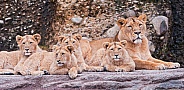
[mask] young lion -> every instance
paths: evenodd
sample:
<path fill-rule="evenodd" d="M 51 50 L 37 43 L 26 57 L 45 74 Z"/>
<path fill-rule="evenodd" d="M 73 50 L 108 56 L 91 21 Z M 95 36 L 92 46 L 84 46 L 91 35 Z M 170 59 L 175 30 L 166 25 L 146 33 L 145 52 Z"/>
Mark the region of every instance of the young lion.
<path fill-rule="evenodd" d="M 76 57 L 73 54 L 73 48 L 72 46 L 68 46 L 62 47 L 55 46 L 53 52 L 44 52 L 36 53 L 29 57 L 24 63 L 21 71 L 19 72 L 23 75 L 42 75 L 50 73 L 51 74 L 69 74 L 69 77 L 73 79 L 74 78 L 77 76 L 77 67 L 78 69 Z"/>
<path fill-rule="evenodd" d="M 66 46 L 62 49 L 60 49 L 56 51 L 56 60 L 55 58 L 51 65 L 49 70 L 50 74 L 68 74 L 71 79 L 73 79 L 77 77 L 77 71 L 78 67 L 77 63 L 77 59 L 73 53 L 74 51 L 74 47 L 70 46 Z"/>
<path fill-rule="evenodd" d="M 157 59 L 153 58 L 150 53 L 148 44 L 148 40 L 145 34 L 146 32 L 146 24 L 147 16 L 144 14 L 137 17 L 130 17 L 126 19 L 123 18 L 118 20 L 117 22 L 118 26 L 119 24 L 120 30 L 117 35 L 117 38 L 120 40 L 127 40 L 126 50 L 127 50 L 129 54 L 135 62 L 137 70 L 138 69 L 144 69 L 159 70 L 167 68 L 176 68 L 180 67 L 180 65 L 179 63 L 167 62 Z"/>
<path fill-rule="evenodd" d="M 111 42 L 113 43 L 108 42 L 104 42 L 103 47 L 104 48 L 99 49 L 93 56 L 90 62 L 91 64 L 92 65 L 97 66 L 101 66 L 105 67 L 107 71 L 126 71 L 124 72 L 130 71 L 134 71 L 135 69 L 135 64 L 131 57 L 129 55 L 125 48 L 126 42 L 127 44 L 126 40 L 122 40 L 121 42 Z"/>
<path fill-rule="evenodd" d="M 59 36 L 58 41 L 58 45 L 63 46 L 70 45 L 74 47 L 74 54 L 76 57 L 78 61 L 77 60 L 78 67 L 79 65 L 79 70 L 77 70 L 81 73 L 83 70 L 92 71 L 101 71 L 104 69 L 100 67 L 98 67 L 88 66 L 85 62 L 84 58 L 85 59 L 87 59 L 85 60 L 89 59 L 91 50 L 91 48 L 89 43 L 90 42 L 84 39 L 82 39 L 82 36 L 78 34 L 74 34 L 76 35 L 63 36 Z"/>
<path fill-rule="evenodd" d="M 38 34 L 33 34 L 35 35 L 27 35 L 23 36 L 17 35 L 16 38 L 17 44 L 18 42 L 19 50 L 17 51 L 8 52 L 4 51 L 0 52 L 0 74 L 17 74 L 15 70 L 14 71 L 14 67 L 18 69 L 18 68 L 22 68 L 18 66 L 31 55 L 36 52 L 38 52 L 43 51 L 39 48 L 38 43 L 40 42 L 41 38 L 42 37 Z"/>

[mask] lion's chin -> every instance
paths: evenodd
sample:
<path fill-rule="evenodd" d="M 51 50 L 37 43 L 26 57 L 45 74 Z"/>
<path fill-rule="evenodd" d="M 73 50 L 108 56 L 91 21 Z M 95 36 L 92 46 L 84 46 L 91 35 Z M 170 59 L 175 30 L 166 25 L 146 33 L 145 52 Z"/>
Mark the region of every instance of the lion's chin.
<path fill-rule="evenodd" d="M 121 59 L 117 58 L 114 58 L 114 61 L 119 61 Z"/>
<path fill-rule="evenodd" d="M 64 65 L 65 64 L 57 64 L 59 68 L 60 67 Z"/>
<path fill-rule="evenodd" d="M 25 52 L 24 55 L 26 56 L 30 56 L 31 54 L 31 52 Z"/>
<path fill-rule="evenodd" d="M 133 43 L 138 44 L 142 43 L 142 39 L 137 39 L 133 40 Z"/>

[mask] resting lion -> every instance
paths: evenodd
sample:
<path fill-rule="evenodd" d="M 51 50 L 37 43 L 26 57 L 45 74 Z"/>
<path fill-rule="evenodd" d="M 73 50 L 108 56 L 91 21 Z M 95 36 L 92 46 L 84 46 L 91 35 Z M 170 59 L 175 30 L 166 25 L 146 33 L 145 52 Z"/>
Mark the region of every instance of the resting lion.
<path fill-rule="evenodd" d="M 77 69 L 78 71 L 77 59 L 73 53 L 74 53 L 74 47 L 70 46 L 65 46 L 65 47 L 56 51 L 56 60 L 55 58 L 51 65 L 49 70 L 50 74 L 68 74 L 71 79 L 73 79 L 77 77 Z"/>
<path fill-rule="evenodd" d="M 58 44 L 59 46 L 63 46 L 70 45 L 74 47 L 74 54 L 76 57 L 78 61 L 77 62 L 79 68 L 78 72 L 79 71 L 80 73 L 85 70 L 90 71 L 101 71 L 104 69 L 100 67 L 95 67 L 87 65 L 86 62 L 88 62 L 88 61 L 91 56 L 91 48 L 88 40 L 82 39 L 82 36 L 79 34 L 75 34 L 73 35 L 64 36 L 59 36 L 58 40 Z"/>
<path fill-rule="evenodd" d="M 159 70 L 169 68 L 176 68 L 180 67 L 180 65 L 179 63 L 167 62 L 157 59 L 153 58 L 150 53 L 148 44 L 148 40 L 145 34 L 146 32 L 146 26 L 147 16 L 144 14 L 143 14 L 138 17 L 130 17 L 126 19 L 122 18 L 117 21 L 117 23 L 120 28 L 120 30 L 117 35 L 117 39 L 120 40 L 126 40 L 127 42 L 126 49 L 134 61 L 137 69 L 142 69 Z"/>
<path fill-rule="evenodd" d="M 69 77 L 73 79 L 74 78 L 77 76 L 77 68 L 78 68 L 77 64 L 77 60 L 75 56 L 73 54 L 73 48 L 72 46 L 68 46 L 62 47 L 55 46 L 53 52 L 45 52 L 35 53 L 27 59 L 24 63 L 21 71 L 19 72 L 23 75 L 37 75 L 52 74 L 69 74 Z"/>
<path fill-rule="evenodd" d="M 131 57 L 129 55 L 125 48 L 126 42 L 127 44 L 126 40 L 122 40 L 121 42 L 111 42 L 113 43 L 108 42 L 104 42 L 103 44 L 103 48 L 99 49 L 93 56 L 90 62 L 91 65 L 96 66 L 100 66 L 105 67 L 107 71 L 126 71 L 124 72 L 130 71 L 134 71 L 135 69 L 135 64 Z"/>
<path fill-rule="evenodd" d="M 18 42 L 19 50 L 17 51 L 8 52 L 4 51 L 0 52 L 0 74 L 17 74 L 15 70 L 14 71 L 14 67 L 18 69 L 18 68 L 22 68 L 18 66 L 31 55 L 36 52 L 38 52 L 43 51 L 39 48 L 38 43 L 40 42 L 41 38 L 42 37 L 38 34 L 33 34 L 35 35 L 27 35 L 23 36 L 17 35 L 16 38 L 17 44 Z"/>

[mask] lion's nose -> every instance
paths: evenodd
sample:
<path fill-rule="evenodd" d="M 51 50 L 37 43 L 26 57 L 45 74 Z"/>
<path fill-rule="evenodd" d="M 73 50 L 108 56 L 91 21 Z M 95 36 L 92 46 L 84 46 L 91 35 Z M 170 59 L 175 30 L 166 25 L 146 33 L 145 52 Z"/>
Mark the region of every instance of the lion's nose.
<path fill-rule="evenodd" d="M 115 57 L 116 57 L 120 56 L 116 54 Z"/>
<path fill-rule="evenodd" d="M 27 48 L 24 50 L 28 51 L 30 49 Z"/>
<path fill-rule="evenodd" d="M 57 60 L 57 62 L 60 62 L 60 60 Z"/>
<path fill-rule="evenodd" d="M 133 33 L 139 35 L 141 32 L 135 32 Z"/>

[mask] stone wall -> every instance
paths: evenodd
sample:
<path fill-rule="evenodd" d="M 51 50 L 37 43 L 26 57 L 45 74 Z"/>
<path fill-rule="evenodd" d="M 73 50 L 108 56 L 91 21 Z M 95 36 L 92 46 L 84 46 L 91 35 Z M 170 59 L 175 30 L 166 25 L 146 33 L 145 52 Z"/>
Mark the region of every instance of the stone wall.
<path fill-rule="evenodd" d="M 42 38 L 41 45 L 45 45 L 49 37 L 50 31 L 52 31 L 51 24 L 54 16 L 55 10 L 55 4 L 52 2 L 48 0 L 0 0 L 0 42 L 0 51 L 3 50 L 11 51 L 13 50 L 17 50 L 17 44 L 15 40 L 16 35 L 18 35 L 33 34 L 38 33 L 42 35 Z"/>

